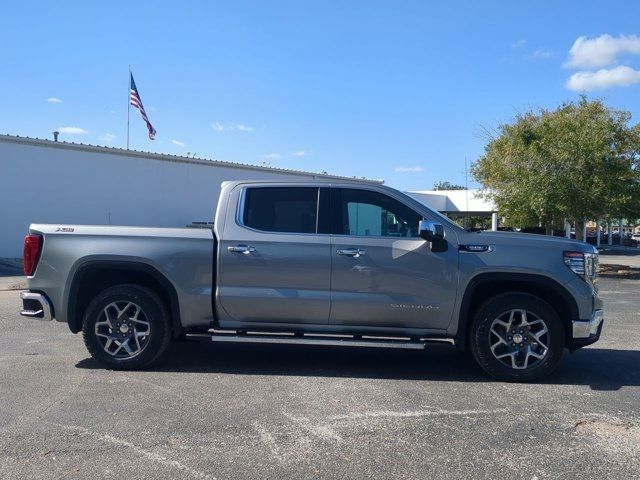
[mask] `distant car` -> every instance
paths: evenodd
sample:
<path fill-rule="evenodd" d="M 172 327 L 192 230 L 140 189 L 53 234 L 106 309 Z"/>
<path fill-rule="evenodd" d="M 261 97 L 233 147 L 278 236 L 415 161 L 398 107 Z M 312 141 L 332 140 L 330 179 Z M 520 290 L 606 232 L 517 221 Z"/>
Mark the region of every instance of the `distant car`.
<path fill-rule="evenodd" d="M 634 234 L 630 236 L 625 236 L 622 241 L 623 246 L 638 247 L 640 244 L 640 234 Z"/>

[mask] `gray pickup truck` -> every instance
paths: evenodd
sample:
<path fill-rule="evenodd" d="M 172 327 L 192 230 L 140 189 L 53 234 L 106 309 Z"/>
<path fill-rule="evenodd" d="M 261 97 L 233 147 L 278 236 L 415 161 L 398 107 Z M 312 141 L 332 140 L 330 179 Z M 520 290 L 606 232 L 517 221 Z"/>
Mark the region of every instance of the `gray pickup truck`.
<path fill-rule="evenodd" d="M 73 334 L 81 331 L 90 354 L 105 366 L 118 369 L 143 368 L 161 357 L 172 339 L 204 338 L 219 342 L 285 343 L 421 349 L 434 342 L 449 343 L 471 354 L 486 372 L 498 379 L 517 381 L 537 380 L 555 370 L 566 347 L 570 352 L 599 340 L 603 322 L 603 308 L 597 289 L 598 251 L 588 244 L 559 238 L 503 232 L 469 232 L 405 194 L 381 185 L 341 183 L 280 183 L 239 181 L 222 183 L 213 229 L 188 229 L 32 224 L 25 240 L 24 265 L 29 290 L 22 292 L 23 316 L 67 323 Z"/>

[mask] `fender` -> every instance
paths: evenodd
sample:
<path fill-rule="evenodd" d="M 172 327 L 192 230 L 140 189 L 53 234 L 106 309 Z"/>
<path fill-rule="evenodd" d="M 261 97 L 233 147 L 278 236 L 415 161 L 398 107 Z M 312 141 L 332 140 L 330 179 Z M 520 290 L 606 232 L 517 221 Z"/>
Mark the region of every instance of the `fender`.
<path fill-rule="evenodd" d="M 67 303 L 67 317 L 70 330 L 74 333 L 78 333 L 82 328 L 82 318 L 76 318 L 77 302 L 78 295 L 85 275 L 91 270 L 96 269 L 100 269 L 119 270 L 125 272 L 136 272 L 148 275 L 153 278 L 166 294 L 164 297 L 168 301 L 171 314 L 173 332 L 176 337 L 183 330 L 180 319 L 179 302 L 175 288 L 168 278 L 154 267 L 148 264 L 136 261 L 116 260 L 88 260 L 77 267 L 70 285 Z"/>
<path fill-rule="evenodd" d="M 526 292 L 530 286 L 530 293 L 543 292 L 536 295 L 548 300 L 549 293 L 558 300 L 562 302 L 562 311 L 558 312 L 566 328 L 571 328 L 571 320 L 579 318 L 579 310 L 576 300 L 564 286 L 551 278 L 541 275 L 522 273 L 492 272 L 485 272 L 473 277 L 468 283 L 461 302 L 458 318 L 458 327 L 456 337 L 456 343 L 464 349 L 471 317 L 471 310 L 474 294 L 483 288 L 489 287 L 493 284 L 508 284 L 512 286 L 514 291 L 523 291 L 523 285 Z M 551 301 L 552 306 L 557 309 L 558 305 L 552 305 L 557 302 Z M 510 287 L 504 291 L 512 291 Z M 563 317 L 568 315 L 568 319 Z"/>

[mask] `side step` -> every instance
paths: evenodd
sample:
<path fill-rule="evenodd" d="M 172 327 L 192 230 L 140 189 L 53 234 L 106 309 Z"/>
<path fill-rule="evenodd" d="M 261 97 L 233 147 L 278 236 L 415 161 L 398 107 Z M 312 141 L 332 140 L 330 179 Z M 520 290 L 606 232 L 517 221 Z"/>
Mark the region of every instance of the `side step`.
<path fill-rule="evenodd" d="M 307 333 L 286 333 L 250 332 L 212 329 L 209 333 L 197 333 L 185 335 L 190 339 L 210 339 L 214 342 L 241 343 L 282 344 L 294 344 L 360 347 L 414 349 L 425 349 L 427 343 L 432 342 L 443 344 L 453 344 L 453 340 L 444 338 L 420 338 L 398 337 L 381 337 L 362 335 L 342 335 Z"/>

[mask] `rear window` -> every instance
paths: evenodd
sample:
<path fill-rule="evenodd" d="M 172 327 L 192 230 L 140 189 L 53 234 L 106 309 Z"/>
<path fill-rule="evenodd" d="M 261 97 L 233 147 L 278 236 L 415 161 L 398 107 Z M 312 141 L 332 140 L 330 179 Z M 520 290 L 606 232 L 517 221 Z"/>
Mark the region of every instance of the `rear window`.
<path fill-rule="evenodd" d="M 317 229 L 318 199 L 318 188 L 308 187 L 257 187 L 253 188 L 247 188 L 245 193 L 244 208 L 242 220 L 244 225 L 258 230 L 270 232 L 299 233 L 316 233 Z"/>

